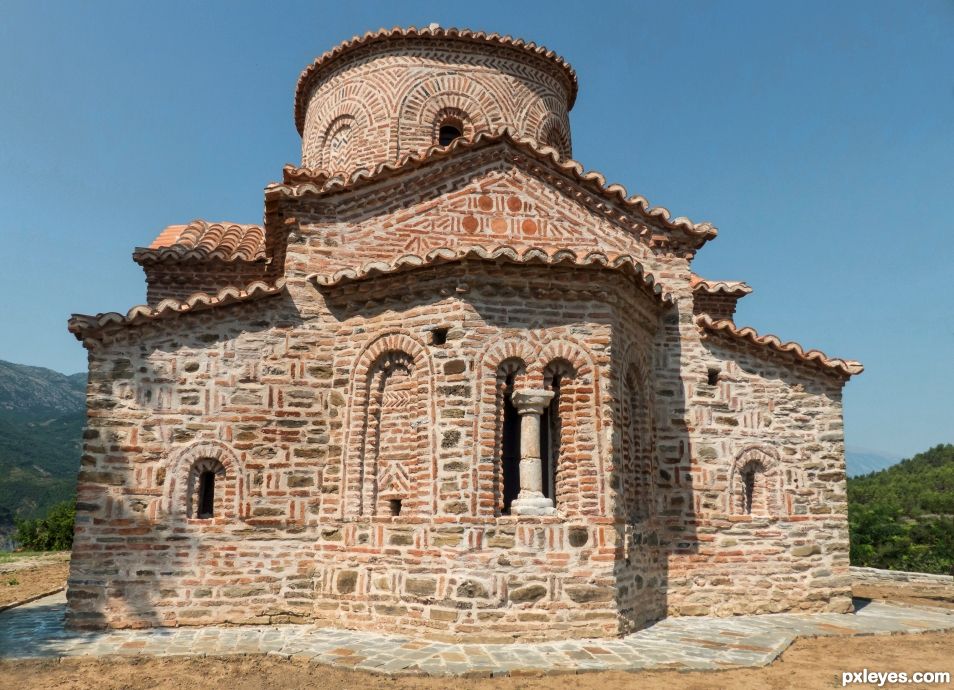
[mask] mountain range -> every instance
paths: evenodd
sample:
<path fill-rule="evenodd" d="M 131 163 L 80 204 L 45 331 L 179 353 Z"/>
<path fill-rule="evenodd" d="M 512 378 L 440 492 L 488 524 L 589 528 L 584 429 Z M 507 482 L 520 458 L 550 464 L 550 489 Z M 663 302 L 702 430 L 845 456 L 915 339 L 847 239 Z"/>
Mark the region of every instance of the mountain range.
<path fill-rule="evenodd" d="M 15 517 L 28 518 L 43 516 L 52 505 L 74 496 L 81 451 L 81 438 L 85 417 L 85 396 L 86 374 L 65 375 L 45 368 L 14 364 L 0 360 L 0 534 L 11 532 Z"/>

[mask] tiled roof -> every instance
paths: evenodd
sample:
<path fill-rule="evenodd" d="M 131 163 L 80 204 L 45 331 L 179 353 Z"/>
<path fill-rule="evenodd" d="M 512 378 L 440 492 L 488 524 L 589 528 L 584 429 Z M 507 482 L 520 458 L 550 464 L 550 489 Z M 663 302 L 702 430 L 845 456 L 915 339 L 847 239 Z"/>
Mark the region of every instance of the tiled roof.
<path fill-rule="evenodd" d="M 576 160 L 561 160 L 557 152 L 549 147 L 541 147 L 533 140 L 519 137 L 510 128 L 502 128 L 493 133 L 480 133 L 472 139 L 458 138 L 449 146 L 434 146 L 420 153 L 412 153 L 393 163 L 382 163 L 369 170 L 359 170 L 346 180 L 327 171 L 289 166 L 284 167 L 284 184 L 273 183 L 266 188 L 266 198 L 278 194 L 294 197 L 312 194 L 323 195 L 354 189 L 442 160 L 461 152 L 502 143 L 547 165 L 555 172 L 605 199 L 619 204 L 626 209 L 637 213 L 648 221 L 657 223 L 667 229 L 681 231 L 690 237 L 697 248 L 717 235 L 717 229 L 709 222 L 696 223 L 684 217 L 672 218 L 667 208 L 650 206 L 649 201 L 640 195 L 627 196 L 627 190 L 620 184 L 607 184 L 604 176 L 598 172 L 585 170 Z"/>
<path fill-rule="evenodd" d="M 847 377 L 862 373 L 864 368 L 859 361 L 830 358 L 824 353 L 818 350 L 805 350 L 796 342 L 783 342 L 777 337 L 773 335 L 760 335 L 753 329 L 749 327 L 738 328 L 731 320 L 714 320 L 706 315 L 699 315 L 696 320 L 697 325 L 702 329 L 710 333 L 727 337 L 770 349 L 780 353 L 792 356 L 796 360 L 816 365 L 828 371 Z"/>
<path fill-rule="evenodd" d="M 342 269 L 330 275 L 312 274 L 308 278 L 323 288 L 372 279 L 382 275 L 388 275 L 434 265 L 471 260 L 507 263 L 604 268 L 622 271 L 635 276 L 665 303 L 672 303 L 672 297 L 656 280 L 654 276 L 646 271 L 638 260 L 629 255 L 610 255 L 594 251 L 581 256 L 570 250 L 559 250 L 550 255 L 543 248 L 531 248 L 521 251 L 509 246 L 503 245 L 490 249 L 476 245 L 460 248 L 437 248 L 424 255 L 408 254 L 389 262 L 379 261 L 367 263 L 358 268 Z"/>
<path fill-rule="evenodd" d="M 690 284 L 694 292 L 700 292 L 710 294 L 722 294 L 740 297 L 751 293 L 752 289 L 747 283 L 740 281 L 713 281 L 707 280 L 695 274 L 691 275 Z"/>
<path fill-rule="evenodd" d="M 124 326 L 136 325 L 184 313 L 199 311 L 223 305 L 252 300 L 277 294 L 284 289 L 285 281 L 281 279 L 272 284 L 258 281 L 242 287 L 226 287 L 214 294 L 196 292 L 183 301 L 169 299 L 161 301 L 154 307 L 147 305 L 136 305 L 124 315 L 117 312 L 100 313 L 94 316 L 77 314 L 73 314 L 68 323 L 68 329 L 80 340 L 102 329 L 113 325 Z"/>
<path fill-rule="evenodd" d="M 453 40 L 468 43 L 486 43 L 524 51 L 552 61 L 568 83 L 568 109 L 572 109 L 578 90 L 578 83 L 575 71 L 561 56 L 543 46 L 507 35 L 474 31 L 464 28 L 444 28 L 433 24 L 422 28 L 411 27 L 407 28 L 395 27 L 388 29 L 383 28 L 345 41 L 315 59 L 301 74 L 297 83 L 295 99 L 295 122 L 299 133 L 303 133 L 308 91 L 322 70 L 342 56 L 363 47 L 374 44 L 400 41 L 405 39 L 422 38 Z"/>
<path fill-rule="evenodd" d="M 255 261 L 265 257 L 265 229 L 259 225 L 212 222 L 197 219 L 186 225 L 175 225 L 167 227 L 147 248 L 137 248 L 133 254 L 134 260 L 139 263 L 172 260 L 178 261 L 189 260 Z"/>

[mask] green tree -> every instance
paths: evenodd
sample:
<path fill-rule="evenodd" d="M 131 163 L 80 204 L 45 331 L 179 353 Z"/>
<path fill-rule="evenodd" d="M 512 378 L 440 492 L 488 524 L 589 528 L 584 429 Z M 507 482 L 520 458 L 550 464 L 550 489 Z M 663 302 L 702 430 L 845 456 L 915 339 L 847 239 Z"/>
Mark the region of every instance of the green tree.
<path fill-rule="evenodd" d="M 851 543 L 850 558 L 853 565 L 912 571 L 954 574 L 954 445 L 939 445 L 887 469 L 848 480 L 849 520 Z"/>
<path fill-rule="evenodd" d="M 72 548 L 75 516 L 75 500 L 60 502 L 52 507 L 45 517 L 28 520 L 17 520 L 14 541 L 22 548 L 39 551 L 66 550 Z"/>

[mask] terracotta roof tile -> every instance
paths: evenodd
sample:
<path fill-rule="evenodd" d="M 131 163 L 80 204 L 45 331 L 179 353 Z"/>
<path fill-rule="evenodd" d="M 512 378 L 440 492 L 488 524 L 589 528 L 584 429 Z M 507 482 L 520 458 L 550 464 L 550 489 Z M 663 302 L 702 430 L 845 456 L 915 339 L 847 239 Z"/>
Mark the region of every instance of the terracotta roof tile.
<path fill-rule="evenodd" d="M 147 248 L 137 248 L 133 254 L 134 260 L 139 263 L 170 260 L 192 260 L 255 261 L 265 258 L 265 230 L 260 225 L 211 222 L 197 219 L 186 225 L 175 225 L 167 227 Z"/>
<path fill-rule="evenodd" d="M 762 347 L 766 347 L 779 353 L 790 355 L 796 360 L 816 365 L 827 371 L 848 377 L 862 373 L 864 369 L 862 363 L 852 360 L 829 358 L 825 353 L 818 350 L 805 350 L 796 342 L 783 342 L 777 337 L 773 335 L 760 335 L 751 327 L 738 328 L 731 320 L 714 320 L 706 315 L 699 315 L 696 320 L 697 325 L 704 331 L 742 341 Z"/>
<path fill-rule="evenodd" d="M 716 236 L 718 231 L 710 222 L 695 223 L 684 217 L 673 218 L 665 207 L 652 207 L 644 196 L 627 196 L 627 190 L 620 184 L 607 184 L 604 176 L 597 171 L 585 171 L 582 165 L 574 160 L 561 160 L 557 151 L 550 147 L 541 147 L 533 140 L 520 137 L 507 127 L 492 133 L 481 133 L 470 139 L 458 138 L 449 146 L 434 146 L 422 152 L 409 154 L 394 163 L 382 163 L 369 170 L 359 170 L 346 179 L 325 170 L 284 166 L 284 183 L 274 183 L 266 187 L 266 198 L 277 194 L 292 197 L 311 195 L 327 195 L 342 191 L 351 190 L 418 168 L 463 152 L 502 143 L 545 164 L 562 176 L 585 187 L 590 191 L 639 215 L 646 220 L 657 223 L 666 229 L 681 231 L 691 238 L 696 248 Z"/>
<path fill-rule="evenodd" d="M 443 28 L 435 24 L 425 27 L 401 27 L 385 28 L 346 40 L 317 58 L 301 73 L 296 87 L 295 102 L 295 123 L 299 134 L 303 133 L 307 97 L 311 86 L 323 70 L 339 58 L 363 47 L 378 43 L 397 42 L 413 38 L 453 40 L 468 43 L 484 43 L 524 51 L 552 62 L 568 84 L 568 110 L 572 108 L 577 96 L 578 84 L 576 73 L 566 60 L 551 50 L 520 38 L 460 28 Z"/>
<path fill-rule="evenodd" d="M 711 281 L 703 278 L 695 274 L 691 274 L 690 284 L 694 292 L 700 292 L 710 294 L 722 294 L 740 297 L 750 294 L 753 290 L 747 283 L 740 281 Z"/>
<path fill-rule="evenodd" d="M 252 300 L 277 294 L 283 290 L 285 283 L 283 278 L 271 284 L 259 280 L 243 287 L 226 287 L 213 294 L 198 292 L 181 301 L 170 299 L 163 300 L 155 306 L 143 305 L 134 306 L 124 314 L 116 312 L 101 313 L 94 316 L 78 314 L 73 314 L 68 323 L 68 330 L 81 340 L 109 326 L 131 326 L 184 313 L 199 311 L 223 305 Z"/>
<path fill-rule="evenodd" d="M 308 279 L 323 287 L 332 287 L 372 279 L 382 275 L 388 275 L 434 265 L 472 260 L 507 263 L 604 268 L 626 272 L 637 277 L 645 286 L 665 303 L 671 304 L 673 300 L 669 292 L 649 273 L 645 271 L 641 263 L 631 255 L 609 255 L 595 251 L 581 256 L 570 250 L 559 250 L 551 254 L 541 248 L 531 248 L 521 251 L 509 246 L 503 245 L 490 249 L 477 245 L 453 248 L 448 247 L 435 249 L 425 255 L 407 254 L 390 262 L 376 261 L 367 263 L 358 268 L 341 269 L 330 275 L 312 274 Z"/>

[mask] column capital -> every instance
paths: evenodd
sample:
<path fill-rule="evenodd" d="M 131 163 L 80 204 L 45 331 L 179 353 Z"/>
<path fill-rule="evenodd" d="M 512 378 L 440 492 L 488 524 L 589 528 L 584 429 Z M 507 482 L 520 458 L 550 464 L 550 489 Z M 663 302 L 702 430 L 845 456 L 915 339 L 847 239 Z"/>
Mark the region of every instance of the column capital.
<path fill-rule="evenodd" d="M 554 395 L 553 391 L 542 389 L 526 389 L 512 392 L 512 403 L 520 415 L 530 414 L 541 415 L 543 411 L 551 401 Z"/>

